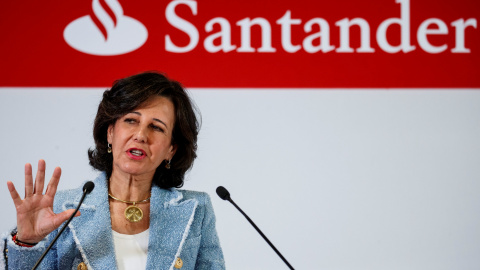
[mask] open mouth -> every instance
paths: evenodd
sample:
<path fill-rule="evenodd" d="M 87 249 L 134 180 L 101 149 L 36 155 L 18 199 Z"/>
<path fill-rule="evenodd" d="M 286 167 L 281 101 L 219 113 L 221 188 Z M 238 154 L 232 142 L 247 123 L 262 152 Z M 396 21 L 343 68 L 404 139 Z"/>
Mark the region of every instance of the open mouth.
<path fill-rule="evenodd" d="M 142 159 L 146 157 L 146 152 L 140 149 L 132 148 L 127 151 L 127 155 L 131 157 L 133 159 L 138 160 Z"/>
<path fill-rule="evenodd" d="M 129 151 L 132 155 L 137 156 L 139 157 L 144 155 L 144 154 L 143 152 L 139 150 L 134 149 Z"/>

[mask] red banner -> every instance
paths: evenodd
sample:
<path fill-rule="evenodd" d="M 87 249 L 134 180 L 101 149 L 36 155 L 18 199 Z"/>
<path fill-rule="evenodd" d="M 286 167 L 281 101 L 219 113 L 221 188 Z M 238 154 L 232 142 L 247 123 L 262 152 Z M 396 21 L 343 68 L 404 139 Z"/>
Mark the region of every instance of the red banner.
<path fill-rule="evenodd" d="M 1 61 L 0 86 L 53 86 L 82 87 L 109 86 L 114 79 L 146 70 L 160 70 L 190 87 L 246 87 L 331 88 L 347 87 L 362 88 L 407 87 L 436 88 L 480 88 L 480 3 L 474 0 L 386 0 L 364 1 L 345 0 L 329 1 L 203 1 L 185 0 L 163 1 L 72 0 L 66 1 L 26 1 L 4 1 L 0 10 L 0 18 L 2 35 L 0 57 Z"/>

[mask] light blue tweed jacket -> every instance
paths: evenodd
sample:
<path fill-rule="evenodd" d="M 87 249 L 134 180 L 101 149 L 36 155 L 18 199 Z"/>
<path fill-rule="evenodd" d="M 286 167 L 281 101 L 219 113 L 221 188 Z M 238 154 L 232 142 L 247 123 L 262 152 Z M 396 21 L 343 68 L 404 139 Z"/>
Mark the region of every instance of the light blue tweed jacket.
<path fill-rule="evenodd" d="M 178 257 L 183 261 L 182 270 L 225 269 L 223 254 L 220 246 L 215 227 L 215 218 L 209 196 L 205 193 L 172 189 L 162 189 L 153 185 L 151 195 L 150 228 L 147 263 L 147 269 L 174 269 L 175 262 Z M 103 172 L 94 182 L 96 187 L 86 198 L 80 209 L 81 216 L 74 218 L 52 249 L 44 259 L 41 265 L 41 269 L 76 269 L 79 264 L 83 262 L 89 269 L 117 269 L 114 249 L 108 198 L 108 186 L 105 174 Z M 34 247 L 30 248 L 17 246 L 12 241 L 9 233 L 3 235 L 0 244 L 0 250 L 4 251 L 0 259 L 0 269 L 31 269 L 37 260 L 58 232 L 54 231 Z M 54 204 L 54 211 L 57 213 L 77 206 L 82 194 L 81 188 L 58 192 Z"/>

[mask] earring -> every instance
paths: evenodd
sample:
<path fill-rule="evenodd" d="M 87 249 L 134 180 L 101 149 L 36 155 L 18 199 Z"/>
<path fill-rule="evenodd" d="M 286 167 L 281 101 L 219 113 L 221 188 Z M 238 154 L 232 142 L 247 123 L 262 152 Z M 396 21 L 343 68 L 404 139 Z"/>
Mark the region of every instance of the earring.
<path fill-rule="evenodd" d="M 108 153 L 112 153 L 112 149 L 111 144 L 107 143 L 107 151 Z"/>
<path fill-rule="evenodd" d="M 171 167 L 171 160 L 166 160 L 165 168 L 168 169 L 172 168 Z"/>

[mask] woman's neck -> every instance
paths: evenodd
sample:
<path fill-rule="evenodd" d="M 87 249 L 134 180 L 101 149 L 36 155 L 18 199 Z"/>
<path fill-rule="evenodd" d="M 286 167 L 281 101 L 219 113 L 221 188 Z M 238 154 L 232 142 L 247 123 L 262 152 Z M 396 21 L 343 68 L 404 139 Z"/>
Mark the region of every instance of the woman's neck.
<path fill-rule="evenodd" d="M 152 182 L 152 176 L 136 176 L 128 174 L 120 174 L 113 171 L 109 181 L 109 193 L 118 198 L 122 200 L 131 201 L 139 201 L 147 199 L 150 195 L 150 193 Z"/>

